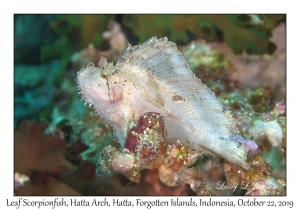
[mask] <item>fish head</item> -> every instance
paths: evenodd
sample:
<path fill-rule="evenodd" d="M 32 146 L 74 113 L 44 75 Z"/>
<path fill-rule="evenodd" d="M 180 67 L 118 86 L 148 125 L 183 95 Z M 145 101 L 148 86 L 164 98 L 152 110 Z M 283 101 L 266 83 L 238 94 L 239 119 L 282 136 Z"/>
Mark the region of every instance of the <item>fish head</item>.
<path fill-rule="evenodd" d="M 100 116 L 109 121 L 117 121 L 118 116 L 124 111 L 124 102 L 124 96 L 123 98 L 125 85 L 119 74 L 116 71 L 115 66 L 111 63 L 107 63 L 105 58 L 102 57 L 98 65 L 100 66 L 95 66 L 94 64 L 90 63 L 82 68 L 77 74 L 77 84 L 83 99 L 90 107 L 93 106 L 96 111 Z"/>
<path fill-rule="evenodd" d="M 82 68 L 77 74 L 77 80 L 78 86 L 83 97 L 86 103 L 92 104 L 93 105 L 98 102 L 99 103 L 104 103 L 109 101 L 110 100 L 109 95 L 109 88 L 107 85 L 107 77 L 101 70 L 101 69 L 96 67 L 92 64 L 88 64 L 88 65 Z"/>

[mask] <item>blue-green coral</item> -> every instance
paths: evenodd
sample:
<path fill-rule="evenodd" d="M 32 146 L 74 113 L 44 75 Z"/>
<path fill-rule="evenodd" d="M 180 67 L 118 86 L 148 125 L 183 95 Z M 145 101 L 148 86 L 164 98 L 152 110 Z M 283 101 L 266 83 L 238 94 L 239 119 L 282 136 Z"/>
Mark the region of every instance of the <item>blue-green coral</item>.
<path fill-rule="evenodd" d="M 128 15 L 123 16 L 123 23 L 133 31 L 133 33 L 139 37 L 140 41 L 145 40 L 149 37 L 154 36 L 168 36 L 173 41 L 177 43 L 189 43 L 191 35 L 201 37 L 209 41 L 218 41 L 224 39 L 228 45 L 235 53 L 239 54 L 245 51 L 250 54 L 261 54 L 265 53 L 272 54 L 277 47 L 269 40 L 272 34 L 270 29 L 278 25 L 279 20 L 281 20 L 286 16 L 282 15 L 263 15 L 262 18 L 266 21 L 266 25 L 251 25 L 251 17 L 247 15 Z"/>

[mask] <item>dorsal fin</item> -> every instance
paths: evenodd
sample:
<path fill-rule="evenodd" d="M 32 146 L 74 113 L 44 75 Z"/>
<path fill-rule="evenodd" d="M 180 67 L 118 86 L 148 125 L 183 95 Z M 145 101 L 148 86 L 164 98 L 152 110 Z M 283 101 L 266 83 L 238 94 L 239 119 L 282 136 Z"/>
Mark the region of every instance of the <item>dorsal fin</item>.
<path fill-rule="evenodd" d="M 176 44 L 167 41 L 166 37 L 158 40 L 154 37 L 139 45 L 125 49 L 118 61 L 117 66 L 118 71 L 129 71 L 131 72 L 137 69 L 149 75 L 149 73 L 153 75 L 154 79 L 158 80 L 160 84 L 164 84 L 174 91 L 174 96 L 180 96 L 186 101 L 201 109 L 205 112 L 209 113 L 209 116 L 203 116 L 209 121 L 215 121 L 215 124 L 219 125 L 215 132 L 219 132 L 226 136 L 232 135 L 234 131 L 233 123 L 230 116 L 225 115 L 224 111 L 224 107 L 220 100 L 197 78 L 195 76 L 182 56 L 181 52 L 177 50 Z M 206 120 L 202 118 L 201 121 Z"/>

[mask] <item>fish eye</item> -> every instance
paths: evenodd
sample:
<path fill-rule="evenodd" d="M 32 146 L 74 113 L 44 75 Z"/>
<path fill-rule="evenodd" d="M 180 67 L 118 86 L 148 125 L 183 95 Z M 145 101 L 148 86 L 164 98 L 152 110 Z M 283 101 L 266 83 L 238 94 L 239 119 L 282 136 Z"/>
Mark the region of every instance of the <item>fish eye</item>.
<path fill-rule="evenodd" d="M 101 74 L 101 77 L 105 79 L 107 79 L 107 75 L 103 74 Z"/>

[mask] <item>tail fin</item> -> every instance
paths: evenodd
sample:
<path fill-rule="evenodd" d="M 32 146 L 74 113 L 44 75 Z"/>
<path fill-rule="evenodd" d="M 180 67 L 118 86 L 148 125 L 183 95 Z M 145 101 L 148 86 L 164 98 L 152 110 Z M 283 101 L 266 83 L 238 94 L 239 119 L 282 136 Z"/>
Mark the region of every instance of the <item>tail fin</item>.
<path fill-rule="evenodd" d="M 234 141 L 230 139 L 225 138 L 221 138 L 218 142 L 219 144 L 215 146 L 215 151 L 221 156 L 229 161 L 242 167 L 247 170 L 250 170 L 250 167 L 248 163 L 246 162 L 247 156 L 248 151 L 245 145 L 239 142 Z"/>

